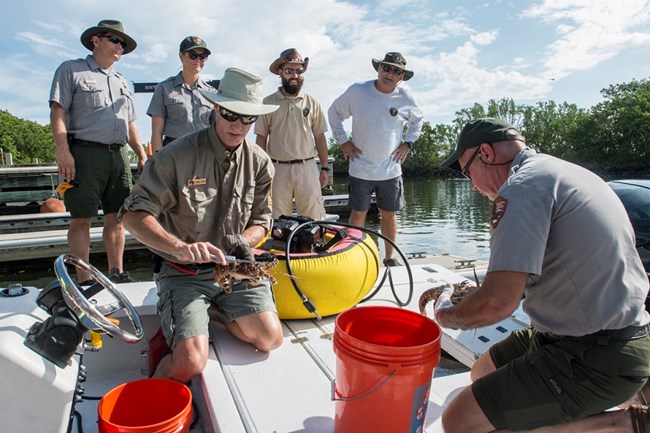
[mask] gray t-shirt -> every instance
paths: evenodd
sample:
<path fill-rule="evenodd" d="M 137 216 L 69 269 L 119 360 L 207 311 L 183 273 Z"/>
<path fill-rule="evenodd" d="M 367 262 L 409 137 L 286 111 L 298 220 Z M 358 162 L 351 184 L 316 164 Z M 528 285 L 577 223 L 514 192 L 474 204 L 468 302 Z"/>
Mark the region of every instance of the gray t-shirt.
<path fill-rule="evenodd" d="M 588 170 L 562 160 L 526 149 L 515 158 L 509 178 L 499 191 L 491 210 L 491 254 L 488 272 L 499 271 L 517 271 L 531 274 L 527 286 L 523 306 L 536 330 L 561 335 L 580 336 L 606 329 L 619 329 L 631 325 L 640 326 L 650 323 L 650 317 L 643 306 L 648 290 L 648 280 L 635 248 L 634 232 L 623 205 L 615 194 L 603 180 Z"/>
<path fill-rule="evenodd" d="M 114 68 L 102 69 L 89 54 L 85 59 L 68 60 L 60 65 L 55 72 L 50 93 L 49 101 L 59 103 L 67 114 L 67 125 L 68 133 L 78 139 L 108 144 L 126 144 L 128 140 L 128 125 L 136 120 L 136 113 L 128 83 Z"/>

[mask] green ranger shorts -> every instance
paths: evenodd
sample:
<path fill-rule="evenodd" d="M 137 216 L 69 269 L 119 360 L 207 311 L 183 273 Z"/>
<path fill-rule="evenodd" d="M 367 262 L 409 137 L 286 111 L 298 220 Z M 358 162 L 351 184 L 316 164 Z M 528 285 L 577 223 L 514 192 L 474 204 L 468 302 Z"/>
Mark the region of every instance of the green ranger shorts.
<path fill-rule="evenodd" d="M 125 199 L 129 195 L 132 181 L 128 155 L 125 145 L 118 151 L 111 151 L 102 148 L 87 146 L 83 144 L 74 144 L 71 148 L 71 152 L 75 160 L 75 176 L 74 181 L 75 187 L 66 191 L 64 195 L 64 203 L 73 218 L 86 218 L 96 216 L 100 204 L 105 214 L 116 213 L 122 205 Z"/>
<path fill-rule="evenodd" d="M 497 370 L 472 383 L 472 391 L 480 407 L 496 429 L 527 430 L 583 418 L 604 411 L 628 400 L 642 388 L 650 374 L 650 337 L 624 341 L 614 341 L 602 346 L 592 342 L 559 341 L 550 343 L 544 335 L 530 328 L 513 332 L 511 336 L 493 346 L 489 352 Z"/>
<path fill-rule="evenodd" d="M 209 322 L 208 309 L 211 304 L 216 305 L 227 321 L 233 321 L 238 318 L 252 314 L 267 311 L 277 311 L 272 290 L 268 281 L 263 279 L 259 285 L 253 285 L 248 281 L 243 281 L 233 285 L 231 293 L 225 293 L 221 287 L 214 281 L 212 269 L 207 267 L 202 268 L 197 275 L 189 275 L 164 263 L 156 279 L 159 297 L 158 306 L 158 311 L 161 316 L 161 327 L 166 340 L 170 347 L 182 340 L 200 335 L 208 335 L 208 328 Z"/>

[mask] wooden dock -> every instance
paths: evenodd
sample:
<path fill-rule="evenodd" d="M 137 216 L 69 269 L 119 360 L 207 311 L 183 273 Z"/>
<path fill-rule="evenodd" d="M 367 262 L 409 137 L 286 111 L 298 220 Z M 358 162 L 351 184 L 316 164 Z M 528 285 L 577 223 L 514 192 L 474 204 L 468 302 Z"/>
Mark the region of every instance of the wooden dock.
<path fill-rule="evenodd" d="M 28 166 L 0 167 L 0 261 L 4 262 L 22 260 L 47 258 L 54 257 L 68 250 L 67 233 L 71 218 L 69 212 L 53 213 L 38 213 L 41 202 L 53 196 L 59 181 L 58 169 L 56 165 L 36 165 Z M 341 216 L 347 216 L 350 212 L 347 193 L 337 195 L 323 195 L 325 209 L 329 220 L 334 220 Z M 102 237 L 103 214 L 100 208 L 92 224 L 91 233 L 91 253 L 105 252 Z M 127 233 L 125 250 L 142 249 L 146 248 Z M 373 195 L 371 202 L 372 206 L 370 212 L 377 212 L 376 201 Z M 137 164 L 131 164 L 133 174 L 137 175 Z"/>

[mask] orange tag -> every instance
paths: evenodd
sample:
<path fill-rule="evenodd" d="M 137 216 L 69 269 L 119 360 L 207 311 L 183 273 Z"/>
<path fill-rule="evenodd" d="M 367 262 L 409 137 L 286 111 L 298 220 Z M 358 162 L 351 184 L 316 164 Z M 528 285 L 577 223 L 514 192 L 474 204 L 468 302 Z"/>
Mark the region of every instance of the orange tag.
<path fill-rule="evenodd" d="M 490 209 L 490 225 L 493 230 L 497 228 L 500 220 L 504 215 L 506 210 L 508 201 L 504 197 L 498 196 L 494 201 Z"/>
<path fill-rule="evenodd" d="M 197 186 L 206 185 L 207 183 L 207 179 L 205 178 L 195 178 L 188 180 L 188 181 L 187 185 L 191 187 L 193 186 Z"/>

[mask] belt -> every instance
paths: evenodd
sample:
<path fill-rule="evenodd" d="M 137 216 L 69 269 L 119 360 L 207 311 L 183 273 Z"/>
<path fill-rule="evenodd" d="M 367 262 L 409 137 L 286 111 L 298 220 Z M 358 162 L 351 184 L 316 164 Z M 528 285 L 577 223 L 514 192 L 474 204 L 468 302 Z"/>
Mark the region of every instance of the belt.
<path fill-rule="evenodd" d="M 118 151 L 124 146 L 124 144 L 116 143 L 106 144 L 97 142 L 78 139 L 73 137 L 70 141 L 70 145 L 80 145 L 88 147 L 92 147 L 106 149 L 111 152 Z"/>
<path fill-rule="evenodd" d="M 633 340 L 645 337 L 648 335 L 648 325 L 644 326 L 629 326 L 625 328 L 610 330 L 602 330 L 594 333 L 581 336 L 563 336 L 550 333 L 539 333 L 549 342 L 554 342 L 567 341 L 572 342 L 595 343 L 602 345 L 606 345 L 611 341 L 626 341 Z"/>
<path fill-rule="evenodd" d="M 286 161 L 276 160 L 272 159 L 273 164 L 274 163 L 283 164 L 297 164 L 312 160 L 315 158 L 313 157 L 309 157 L 311 158 L 301 159 L 288 160 Z"/>
<path fill-rule="evenodd" d="M 202 263 L 182 264 L 176 263 L 168 260 L 164 260 L 164 263 L 177 270 L 180 272 L 190 275 L 196 276 L 200 271 L 209 270 L 207 269 L 213 270 L 215 267 L 215 263 Z"/>

